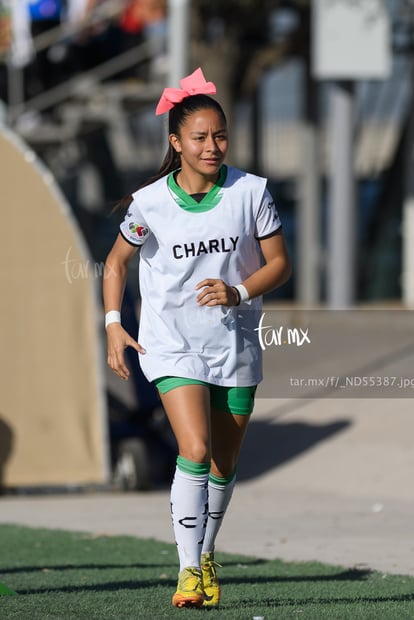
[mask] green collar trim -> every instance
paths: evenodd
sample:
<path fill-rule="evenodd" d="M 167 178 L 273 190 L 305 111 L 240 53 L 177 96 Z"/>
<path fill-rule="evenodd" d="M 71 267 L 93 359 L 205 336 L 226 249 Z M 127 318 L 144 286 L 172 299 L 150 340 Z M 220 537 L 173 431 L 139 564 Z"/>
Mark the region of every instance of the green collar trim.
<path fill-rule="evenodd" d="M 190 212 L 199 213 L 205 212 L 210 210 L 217 206 L 222 197 L 222 192 L 220 192 L 227 178 L 227 166 L 223 165 L 220 170 L 216 183 L 202 199 L 199 203 L 183 190 L 176 182 L 174 176 L 174 172 L 170 173 L 167 180 L 168 186 L 172 193 L 175 200 L 180 207 L 185 210 Z"/>

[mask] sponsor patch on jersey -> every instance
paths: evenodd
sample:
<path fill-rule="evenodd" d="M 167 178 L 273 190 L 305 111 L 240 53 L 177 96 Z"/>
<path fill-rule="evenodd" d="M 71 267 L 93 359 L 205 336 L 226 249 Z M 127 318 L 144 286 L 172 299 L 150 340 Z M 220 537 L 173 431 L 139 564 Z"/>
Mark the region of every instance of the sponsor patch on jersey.
<path fill-rule="evenodd" d="M 148 228 L 145 226 L 131 222 L 128 226 L 131 235 L 135 235 L 140 240 L 144 238 L 148 235 Z"/>
<path fill-rule="evenodd" d="M 124 222 L 121 225 L 121 231 L 128 241 L 135 245 L 142 245 L 148 236 L 149 234 L 149 230 L 147 226 L 133 222 L 128 223 Z"/>

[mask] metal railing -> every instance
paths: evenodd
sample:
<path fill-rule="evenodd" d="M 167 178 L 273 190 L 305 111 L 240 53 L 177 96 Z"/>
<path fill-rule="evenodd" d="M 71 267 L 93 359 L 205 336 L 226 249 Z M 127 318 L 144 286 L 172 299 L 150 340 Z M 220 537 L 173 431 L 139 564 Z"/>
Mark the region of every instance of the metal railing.
<path fill-rule="evenodd" d="M 86 71 L 79 72 L 65 82 L 49 89 L 29 99 L 25 99 L 24 70 L 9 63 L 8 68 L 8 121 L 11 126 L 15 125 L 19 118 L 27 111 L 41 112 L 60 104 L 74 97 L 85 97 L 93 94 L 93 88 L 105 80 L 118 75 L 142 62 L 151 60 L 160 47 L 160 40 L 153 39 L 142 43 Z M 64 44 L 72 37 L 76 37 L 89 28 L 101 24 L 120 15 L 125 3 L 121 0 L 108 0 L 93 11 L 89 17 L 78 24 L 64 23 L 37 36 L 33 40 L 35 52 L 43 51 L 59 44 Z M 151 101 L 161 92 L 161 86 L 156 84 L 149 84 L 136 89 L 136 97 L 146 101 Z"/>

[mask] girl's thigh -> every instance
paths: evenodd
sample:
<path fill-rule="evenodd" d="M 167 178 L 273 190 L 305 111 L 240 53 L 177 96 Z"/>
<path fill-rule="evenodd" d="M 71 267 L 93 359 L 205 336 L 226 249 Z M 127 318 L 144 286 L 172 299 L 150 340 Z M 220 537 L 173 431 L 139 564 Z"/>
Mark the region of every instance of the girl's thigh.
<path fill-rule="evenodd" d="M 178 444 L 179 454 L 183 457 L 195 462 L 208 462 L 211 457 L 211 445 L 210 436 L 211 432 L 210 415 L 210 394 L 208 386 L 200 384 L 178 386 L 164 394 L 160 393 L 160 397 L 167 416 Z"/>

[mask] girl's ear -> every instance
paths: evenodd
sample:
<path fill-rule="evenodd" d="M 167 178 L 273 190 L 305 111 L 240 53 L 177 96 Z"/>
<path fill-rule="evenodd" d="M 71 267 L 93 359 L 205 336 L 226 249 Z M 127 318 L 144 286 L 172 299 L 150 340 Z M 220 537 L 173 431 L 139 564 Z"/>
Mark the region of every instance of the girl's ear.
<path fill-rule="evenodd" d="M 181 153 L 181 150 L 180 141 L 177 135 L 175 134 L 170 134 L 169 139 L 169 141 L 171 145 L 177 153 Z"/>

